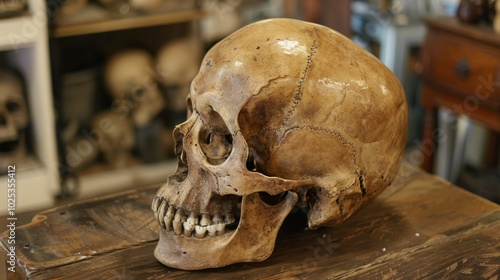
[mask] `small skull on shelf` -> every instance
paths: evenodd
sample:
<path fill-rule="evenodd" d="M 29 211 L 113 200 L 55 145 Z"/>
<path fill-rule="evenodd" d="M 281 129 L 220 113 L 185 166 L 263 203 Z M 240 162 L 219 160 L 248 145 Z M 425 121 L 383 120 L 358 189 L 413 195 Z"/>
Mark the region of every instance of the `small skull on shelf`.
<path fill-rule="evenodd" d="M 92 122 L 92 129 L 97 136 L 98 134 L 97 145 L 99 150 L 102 154 L 106 163 L 115 168 L 127 167 L 130 163 L 132 158 L 132 149 L 134 146 L 134 133 L 133 126 L 130 119 L 120 117 L 120 115 L 110 111 L 103 111 L 95 116 Z"/>
<path fill-rule="evenodd" d="M 170 267 L 191 270 L 226 266 L 233 263 L 262 261 L 272 254 L 277 234 L 285 218 L 295 206 L 307 213 L 308 228 L 314 229 L 324 226 L 334 226 L 346 220 L 382 192 L 396 176 L 405 146 L 407 129 L 407 109 L 404 91 L 396 77 L 376 58 L 339 33 L 320 25 L 289 19 L 272 19 L 248 25 L 222 40 L 206 54 L 198 74 L 193 81 L 187 101 L 189 118 L 174 129 L 175 151 L 178 158 L 178 169 L 157 192 L 152 208 L 160 226 L 160 238 L 154 254 L 159 261 Z"/>
<path fill-rule="evenodd" d="M 8 165 L 19 163 L 25 159 L 27 153 L 26 146 L 25 131 L 29 123 L 29 115 L 24 89 L 25 85 L 21 75 L 12 70 L 1 69 L 0 72 L 0 172 L 6 171 Z"/>
<path fill-rule="evenodd" d="M 198 71 L 199 64 L 201 60 L 201 47 L 195 39 L 191 38 L 186 38 L 167 43 L 160 48 L 156 57 L 156 70 L 159 81 L 165 89 L 168 100 L 167 107 L 174 112 L 186 111 L 186 99 L 190 89 L 190 83 L 196 75 Z"/>
<path fill-rule="evenodd" d="M 112 110 L 123 117 L 132 117 L 135 127 L 143 127 L 148 126 L 164 107 L 165 103 L 156 80 L 156 74 L 154 68 L 154 58 L 147 51 L 138 49 L 132 49 L 119 52 L 110 57 L 105 65 L 104 76 L 105 83 L 114 100 Z"/>

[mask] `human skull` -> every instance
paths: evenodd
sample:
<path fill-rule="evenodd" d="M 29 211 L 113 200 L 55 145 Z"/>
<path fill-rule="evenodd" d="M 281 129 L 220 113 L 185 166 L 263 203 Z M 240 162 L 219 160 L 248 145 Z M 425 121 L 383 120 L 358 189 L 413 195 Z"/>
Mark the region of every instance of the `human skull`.
<path fill-rule="evenodd" d="M 24 94 L 24 85 L 22 79 L 11 71 L 1 70 L 0 73 L 0 166 L 0 170 L 5 171 L 9 165 L 18 163 L 23 160 L 26 155 L 25 136 L 25 130 L 29 122 L 29 117 L 27 105 Z"/>
<path fill-rule="evenodd" d="M 242 24 L 242 17 L 240 13 L 240 5 L 242 1 L 211 0 L 210 0 L 206 0 L 201 2 L 202 9 L 205 15 L 201 20 L 200 29 L 200 35 L 203 41 L 210 43 L 219 40 L 239 28 Z"/>
<path fill-rule="evenodd" d="M 95 135 L 99 135 L 96 140 L 98 147 L 104 157 L 105 161 L 113 167 L 117 168 L 126 166 L 130 161 L 134 144 L 134 134 L 132 122 L 127 118 L 122 118 L 119 114 L 109 111 L 105 111 L 97 114 L 92 123 L 92 129 Z"/>
<path fill-rule="evenodd" d="M 282 222 L 296 204 L 307 212 L 308 226 L 313 229 L 323 226 L 334 226 L 346 220 L 390 184 L 398 170 L 406 139 L 407 125 L 407 108 L 403 90 L 397 79 L 380 61 L 340 34 L 320 25 L 289 19 L 274 19 L 257 22 L 242 28 L 221 41 L 206 54 L 198 74 L 193 81 L 188 99 L 189 118 L 175 128 L 176 154 L 179 158 L 178 169 L 158 191 L 151 207 L 160 225 L 160 237 L 154 256 L 164 264 L 171 267 L 191 270 L 225 266 L 233 263 L 260 261 L 265 259 L 272 253 L 277 233 Z"/>
<path fill-rule="evenodd" d="M 162 96 L 156 81 L 156 74 L 154 68 L 154 59 L 148 52 L 138 49 L 131 49 L 117 53 L 109 58 L 106 64 L 104 72 L 104 80 L 114 100 L 112 109 L 122 115 L 131 115 L 136 126 L 141 127 L 147 126 L 160 112 L 164 108 L 165 102 Z"/>
<path fill-rule="evenodd" d="M 168 106 L 174 111 L 185 111 L 186 107 L 186 98 L 190 89 L 190 84 L 194 77 L 196 76 L 201 58 L 201 48 L 194 39 L 188 38 L 173 41 L 163 45 L 159 50 L 156 59 L 156 70 L 160 83 L 166 88 L 169 102 Z"/>

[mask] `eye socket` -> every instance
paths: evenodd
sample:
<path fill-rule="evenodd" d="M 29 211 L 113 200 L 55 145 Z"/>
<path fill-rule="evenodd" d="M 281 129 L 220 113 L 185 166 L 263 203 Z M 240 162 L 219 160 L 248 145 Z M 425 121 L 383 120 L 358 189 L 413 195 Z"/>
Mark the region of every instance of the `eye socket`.
<path fill-rule="evenodd" d="M 13 101 L 9 101 L 6 103 L 6 107 L 9 112 L 15 112 L 19 110 L 21 106 L 18 102 Z"/>
<path fill-rule="evenodd" d="M 200 147 L 208 162 L 213 165 L 217 165 L 223 163 L 229 156 L 232 150 L 233 142 L 232 136 L 220 115 L 216 112 L 212 110 L 208 115 L 205 115 L 204 121 L 205 125 L 201 130 L 199 136 L 199 141 Z"/>
<path fill-rule="evenodd" d="M 134 100 L 143 98 L 146 95 L 147 91 L 144 87 L 137 87 L 132 91 L 131 95 Z"/>

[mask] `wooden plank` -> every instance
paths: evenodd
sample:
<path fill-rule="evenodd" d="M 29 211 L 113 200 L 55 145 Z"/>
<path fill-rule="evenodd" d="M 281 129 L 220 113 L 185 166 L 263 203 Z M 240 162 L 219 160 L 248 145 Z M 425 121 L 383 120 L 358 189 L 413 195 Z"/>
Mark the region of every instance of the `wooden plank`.
<path fill-rule="evenodd" d="M 35 216 L 32 223 L 16 228 L 16 247 L 19 266 L 25 269 L 20 274 L 27 277 L 37 272 L 79 261 L 98 255 L 158 239 L 158 227 L 153 217 L 150 207 L 154 194 L 160 186 L 152 186 L 139 190 L 135 190 L 120 194 L 119 196 L 113 195 L 106 198 L 96 199 L 55 208 L 41 213 Z M 2 235 L 2 245 L 7 247 L 8 231 Z"/>
<path fill-rule="evenodd" d="M 317 230 L 305 230 L 303 214 L 297 212 L 288 218 L 278 236 L 275 249 L 270 258 L 262 262 L 235 264 L 224 268 L 190 272 L 173 269 L 162 265 L 153 256 L 157 238 L 157 226 L 153 221 L 149 205 L 157 187 L 151 187 L 106 198 L 67 206 L 48 211 L 34 218 L 34 224 L 24 226 L 20 232 L 23 240 L 29 240 L 30 246 L 21 250 L 19 267 L 24 266 L 24 275 L 32 279 L 194 279 L 262 279 L 304 278 L 317 279 L 332 278 L 363 279 L 465 278 L 470 275 L 493 279 L 499 275 L 500 259 L 500 210 L 499 206 L 456 187 L 445 181 L 404 163 L 399 177 L 380 197 L 345 223 L 335 228 L 324 228 Z"/>
<path fill-rule="evenodd" d="M 354 278 L 365 279 L 371 278 L 376 279 L 419 279 L 423 278 L 434 279 L 497 279 L 499 274 L 500 260 L 500 247 L 498 239 L 498 233 L 500 229 L 498 225 L 499 215 L 494 216 L 497 220 L 497 226 L 493 228 L 488 228 L 475 231 L 468 234 L 459 234 L 453 237 L 443 237 L 440 241 L 434 240 L 419 247 L 413 248 L 413 252 L 405 254 L 402 258 L 399 252 L 387 258 L 381 259 L 378 264 L 363 269 L 356 273 L 349 275 Z"/>

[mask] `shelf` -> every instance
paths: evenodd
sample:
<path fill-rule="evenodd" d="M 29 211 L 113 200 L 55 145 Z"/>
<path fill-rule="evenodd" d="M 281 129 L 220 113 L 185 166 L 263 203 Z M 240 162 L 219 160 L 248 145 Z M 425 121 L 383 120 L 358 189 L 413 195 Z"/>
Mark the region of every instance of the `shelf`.
<path fill-rule="evenodd" d="M 25 46 L 34 42 L 38 39 L 38 27 L 34 24 L 34 20 L 30 14 L 28 13 L 19 16 L 13 17 L 0 19 L 0 51 L 14 50 Z M 39 28 L 46 28 L 43 26 Z"/>
<path fill-rule="evenodd" d="M 15 212 L 18 213 L 33 210 L 47 208 L 52 206 L 54 201 L 52 193 L 48 191 L 51 187 L 46 185 L 51 181 L 49 177 L 50 175 L 45 167 L 32 157 L 28 157 L 25 161 L 19 164 L 16 164 L 15 183 L 15 195 L 16 199 Z M 0 205 L 0 216 L 6 215 L 7 211 L 7 195 L 8 179 L 7 175 L 3 174 L 0 177 L 0 198 L 2 202 Z"/>
<path fill-rule="evenodd" d="M 87 198 L 120 191 L 134 187 L 147 186 L 147 185 L 158 184 L 160 185 L 166 182 L 168 176 L 174 174 L 177 168 L 177 160 L 170 160 L 160 163 L 139 165 L 131 167 L 101 172 L 96 172 L 92 174 L 83 175 L 79 177 L 80 183 L 80 192 L 77 198 Z"/>
<path fill-rule="evenodd" d="M 52 36 L 57 38 L 92 34 L 104 32 L 123 30 L 147 27 L 185 22 L 191 21 L 201 18 L 204 13 L 198 10 L 189 10 L 187 11 L 159 13 L 148 15 L 114 16 L 108 15 L 108 18 L 102 20 L 69 24 L 55 27 L 52 33 Z M 93 7 L 89 7 L 91 10 Z"/>

